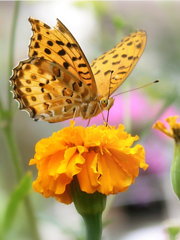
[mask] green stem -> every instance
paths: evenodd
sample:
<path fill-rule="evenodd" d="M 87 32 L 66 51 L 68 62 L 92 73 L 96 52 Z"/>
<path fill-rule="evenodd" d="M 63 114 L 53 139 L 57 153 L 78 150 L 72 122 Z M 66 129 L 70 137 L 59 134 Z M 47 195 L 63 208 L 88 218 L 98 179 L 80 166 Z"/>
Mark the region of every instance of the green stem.
<path fill-rule="evenodd" d="M 12 22 L 12 27 L 10 40 L 10 44 L 9 61 L 9 67 L 8 71 L 9 77 L 11 75 L 13 67 L 14 63 L 13 65 L 14 50 L 15 36 L 17 24 L 19 9 L 21 1 L 15 1 L 15 5 L 14 14 Z M 9 82 L 8 83 L 8 109 L 11 114 L 12 104 L 12 93 L 9 91 L 11 90 Z"/>
<path fill-rule="evenodd" d="M 12 128 L 12 125 L 10 121 L 8 121 L 6 127 L 3 128 L 4 132 L 4 134 L 8 148 L 8 151 L 13 161 L 15 171 L 18 182 L 22 179 L 23 175 L 23 170 L 21 162 L 21 158 L 20 158 L 18 149 L 16 143 Z M 27 212 L 27 217 L 29 222 L 29 226 L 31 230 L 32 238 L 34 240 L 40 240 L 37 229 L 35 216 L 33 208 L 30 200 L 28 196 L 24 199 L 24 200 L 26 212 Z"/>
<path fill-rule="evenodd" d="M 99 214 L 93 215 L 82 215 L 83 218 L 85 222 L 86 228 L 86 240 L 101 240 L 102 230 L 102 215 L 100 212 Z"/>
<path fill-rule="evenodd" d="M 175 143 L 175 147 L 174 156 L 171 166 L 171 176 L 172 186 L 175 193 L 179 199 L 180 201 L 180 142 L 178 141 L 176 142 Z"/>
<path fill-rule="evenodd" d="M 24 201 L 25 201 L 25 206 L 27 214 L 28 219 L 31 232 L 32 238 L 34 240 L 40 240 L 40 238 L 37 228 L 36 220 L 33 207 L 32 206 L 31 202 L 29 197 L 27 196 Z"/>
<path fill-rule="evenodd" d="M 11 121 L 7 121 L 6 125 L 3 129 L 6 142 L 6 144 L 8 147 L 8 153 L 9 153 L 11 158 L 13 162 L 14 167 L 17 180 L 20 181 L 22 179 L 23 175 L 23 171 L 21 163 L 21 161 L 18 149 L 16 143 L 15 138 L 13 132 L 12 125 Z"/>

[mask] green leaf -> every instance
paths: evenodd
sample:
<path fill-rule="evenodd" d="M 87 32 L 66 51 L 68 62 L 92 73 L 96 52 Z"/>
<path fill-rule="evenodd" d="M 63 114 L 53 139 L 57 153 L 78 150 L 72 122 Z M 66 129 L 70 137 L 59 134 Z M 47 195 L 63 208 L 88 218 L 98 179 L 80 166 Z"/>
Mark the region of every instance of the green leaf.
<path fill-rule="evenodd" d="M 7 205 L 5 212 L 5 214 L 2 225 L 1 234 L 0 239 L 5 239 L 6 234 L 10 231 L 11 226 L 15 217 L 18 206 L 20 203 L 26 196 L 31 188 L 32 179 L 31 178 L 31 174 L 29 171 L 20 182 L 18 186 L 16 188 L 11 195 L 9 202 Z"/>

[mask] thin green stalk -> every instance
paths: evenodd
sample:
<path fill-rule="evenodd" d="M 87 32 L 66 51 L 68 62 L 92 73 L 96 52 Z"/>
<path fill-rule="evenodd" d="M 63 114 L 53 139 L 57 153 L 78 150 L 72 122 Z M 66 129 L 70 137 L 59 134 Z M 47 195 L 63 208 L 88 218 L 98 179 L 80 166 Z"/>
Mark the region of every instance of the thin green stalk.
<path fill-rule="evenodd" d="M 28 219 L 31 232 L 32 238 L 34 240 L 40 240 L 40 238 L 37 228 L 36 220 L 33 207 L 32 206 L 31 202 L 29 197 L 27 196 L 25 199 L 25 205 Z"/>
<path fill-rule="evenodd" d="M 13 67 L 14 63 L 13 65 L 14 50 L 15 36 L 17 24 L 19 9 L 21 1 L 15 1 L 15 6 L 13 19 L 12 23 L 12 27 L 10 41 L 10 46 L 9 59 L 9 63 L 8 72 L 9 76 L 11 75 Z M 9 113 L 12 113 L 12 93 L 10 91 L 10 85 L 8 81 L 8 107 Z"/>
<path fill-rule="evenodd" d="M 180 201 L 180 140 L 175 142 L 175 147 L 174 156 L 171 166 L 171 180 L 173 189 L 175 193 L 179 199 Z"/>
<path fill-rule="evenodd" d="M 11 121 L 7 121 L 7 123 L 5 127 L 3 128 L 4 134 L 6 140 L 6 144 L 8 147 L 8 153 L 9 153 L 11 158 L 13 162 L 14 167 L 17 180 L 19 181 L 21 180 L 23 176 L 23 171 L 20 156 L 16 143 L 15 138 L 13 132 L 12 125 Z"/>
<path fill-rule="evenodd" d="M 3 117 L 3 105 L 2 100 L 0 95 L 0 121 L 2 121 Z M 1 124 L 0 126 L 1 128 Z"/>
<path fill-rule="evenodd" d="M 22 166 L 21 161 L 21 160 L 14 136 L 11 122 L 9 121 L 6 127 L 3 128 L 4 132 L 4 134 L 8 148 L 8 151 L 13 161 L 15 172 L 18 182 L 22 179 L 23 175 L 24 175 Z M 28 196 L 24 198 L 24 200 L 26 212 L 27 212 L 27 217 L 29 222 L 29 226 L 31 231 L 32 237 L 33 240 L 40 240 L 40 238 L 38 234 L 36 223 L 34 212 L 31 202 Z"/>

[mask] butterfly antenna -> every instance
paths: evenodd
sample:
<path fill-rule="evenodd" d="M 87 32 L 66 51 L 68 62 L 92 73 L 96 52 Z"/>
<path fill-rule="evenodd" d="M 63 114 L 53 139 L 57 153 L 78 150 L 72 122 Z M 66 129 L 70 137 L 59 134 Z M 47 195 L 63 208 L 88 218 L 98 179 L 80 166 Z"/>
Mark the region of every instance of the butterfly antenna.
<path fill-rule="evenodd" d="M 158 81 L 160 80 L 156 80 L 150 83 L 137 88 L 126 91 L 115 95 L 112 97 L 115 97 L 122 94 L 133 91 L 143 88 L 152 84 L 160 82 Z"/>

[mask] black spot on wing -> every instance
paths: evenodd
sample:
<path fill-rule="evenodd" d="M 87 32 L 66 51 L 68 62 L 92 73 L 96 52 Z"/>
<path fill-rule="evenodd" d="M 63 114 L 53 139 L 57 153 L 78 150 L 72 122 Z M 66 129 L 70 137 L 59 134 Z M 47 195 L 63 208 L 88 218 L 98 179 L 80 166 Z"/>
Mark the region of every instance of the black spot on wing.
<path fill-rule="evenodd" d="M 105 76 L 109 74 L 110 73 L 112 72 L 109 70 L 105 72 L 104 73 Z"/>
<path fill-rule="evenodd" d="M 104 55 L 100 57 L 99 60 L 101 60 L 105 58 L 105 55 Z"/>
<path fill-rule="evenodd" d="M 64 62 L 63 65 L 65 69 L 68 69 L 69 65 L 69 63 L 68 62 Z"/>
<path fill-rule="evenodd" d="M 38 55 L 38 52 L 37 51 L 33 51 L 32 57 L 33 55 L 33 57 Z"/>
<path fill-rule="evenodd" d="M 132 60 L 133 58 L 133 56 L 129 56 L 128 59 L 128 60 Z"/>
<path fill-rule="evenodd" d="M 130 40 L 130 38 L 128 38 L 124 41 L 126 42 Z"/>
<path fill-rule="evenodd" d="M 49 55 L 51 54 L 51 51 L 47 48 L 46 49 L 45 47 L 44 52 Z"/>
<path fill-rule="evenodd" d="M 116 49 L 110 52 L 109 53 L 109 54 L 113 54 L 116 50 Z"/>
<path fill-rule="evenodd" d="M 69 105 L 70 104 L 73 102 L 69 99 L 66 99 L 66 101 Z"/>
<path fill-rule="evenodd" d="M 47 44 L 50 46 L 53 46 L 53 42 L 49 40 L 48 42 L 47 40 Z"/>
<path fill-rule="evenodd" d="M 96 62 L 94 61 L 92 65 L 90 66 L 93 67 L 94 66 Z"/>
<path fill-rule="evenodd" d="M 51 101 L 52 97 L 50 93 L 47 93 L 47 95 Z"/>
<path fill-rule="evenodd" d="M 31 92 L 31 88 L 26 88 L 27 93 L 28 92 Z"/>
<path fill-rule="evenodd" d="M 39 43 L 37 41 L 34 46 L 36 48 L 40 48 Z"/>
<path fill-rule="evenodd" d="M 56 40 L 56 43 L 59 45 L 63 45 L 61 46 L 65 45 L 62 41 Z"/>
<path fill-rule="evenodd" d="M 127 46 L 131 46 L 133 44 L 132 40 L 131 42 L 127 43 Z"/>
<path fill-rule="evenodd" d="M 140 43 L 135 46 L 139 49 L 140 49 L 142 44 Z"/>
<path fill-rule="evenodd" d="M 33 96 L 31 97 L 32 101 L 36 101 L 36 97 Z"/>
<path fill-rule="evenodd" d="M 40 34 L 38 34 L 37 38 L 40 42 L 42 39 L 42 35 Z"/>
<path fill-rule="evenodd" d="M 126 74 L 126 71 L 121 71 L 123 72 L 119 72 L 116 74 Z"/>
<path fill-rule="evenodd" d="M 96 75 L 100 73 L 100 70 L 99 70 L 95 73 L 93 74 Z"/>
<path fill-rule="evenodd" d="M 58 55 L 63 56 L 66 54 L 65 49 L 64 51 L 63 49 L 59 51 L 58 54 Z"/>
<path fill-rule="evenodd" d="M 112 57 L 115 58 L 116 58 L 120 55 L 118 54 L 117 54 Z"/>
<path fill-rule="evenodd" d="M 122 58 L 126 58 L 127 56 L 127 54 L 122 54 L 121 56 Z"/>
<path fill-rule="evenodd" d="M 87 67 L 86 64 L 79 64 L 78 66 L 79 68 L 86 67 Z"/>
<path fill-rule="evenodd" d="M 112 62 L 112 65 L 116 65 L 120 63 L 122 61 L 118 61 L 116 62 Z"/>
<path fill-rule="evenodd" d="M 109 61 L 107 60 L 106 60 L 101 63 L 104 64 L 105 64 Z"/>

